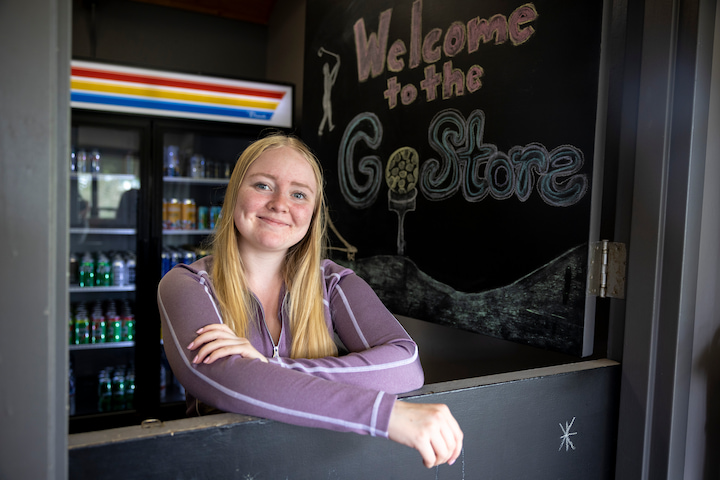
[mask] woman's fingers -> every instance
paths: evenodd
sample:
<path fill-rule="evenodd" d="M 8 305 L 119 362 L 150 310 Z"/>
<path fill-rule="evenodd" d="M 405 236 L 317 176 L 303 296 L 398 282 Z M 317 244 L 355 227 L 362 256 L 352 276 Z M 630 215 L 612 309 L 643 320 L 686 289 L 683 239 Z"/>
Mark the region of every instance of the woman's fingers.
<path fill-rule="evenodd" d="M 453 463 L 461 453 L 463 437 L 462 431 L 446 405 L 440 404 L 417 404 L 397 401 L 391 414 L 389 429 L 389 436 L 393 440 L 416 449 L 422 455 L 424 465 L 429 468 L 448 462 Z"/>
<path fill-rule="evenodd" d="M 257 358 L 267 363 L 267 359 L 255 349 L 247 339 L 241 337 L 237 337 L 227 326 L 220 324 L 212 324 L 197 330 L 198 337 L 186 347 L 191 351 L 198 350 L 193 360 L 194 364 L 204 363 L 208 364 L 225 357 L 233 355 L 240 355 L 246 358 Z"/>

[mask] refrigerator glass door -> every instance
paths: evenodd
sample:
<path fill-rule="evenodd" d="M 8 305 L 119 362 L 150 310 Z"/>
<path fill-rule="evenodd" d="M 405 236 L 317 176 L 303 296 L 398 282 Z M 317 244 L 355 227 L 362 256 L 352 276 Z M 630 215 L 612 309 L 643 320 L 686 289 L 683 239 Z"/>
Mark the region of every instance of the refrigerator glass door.
<path fill-rule="evenodd" d="M 70 387 L 70 416 L 132 410 L 134 401 L 135 277 L 137 246 L 137 213 L 138 193 L 141 187 L 139 179 L 141 130 L 134 128 L 121 128 L 76 124 L 72 127 L 72 153 L 67 166 L 70 170 L 70 232 L 69 285 L 71 309 L 69 313 Z"/>

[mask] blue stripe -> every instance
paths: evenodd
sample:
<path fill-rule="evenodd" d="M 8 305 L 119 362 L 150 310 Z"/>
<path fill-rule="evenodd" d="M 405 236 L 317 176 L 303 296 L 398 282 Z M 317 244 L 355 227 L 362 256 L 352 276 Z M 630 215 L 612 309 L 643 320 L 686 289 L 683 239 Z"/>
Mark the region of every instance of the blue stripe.
<path fill-rule="evenodd" d="M 92 94 L 77 92 L 71 92 L 71 102 L 78 102 L 117 106 L 142 109 L 152 109 L 191 113 L 266 120 L 271 120 L 274 112 L 263 111 L 247 109 L 240 109 L 189 104 L 156 100 L 142 99 Z"/>

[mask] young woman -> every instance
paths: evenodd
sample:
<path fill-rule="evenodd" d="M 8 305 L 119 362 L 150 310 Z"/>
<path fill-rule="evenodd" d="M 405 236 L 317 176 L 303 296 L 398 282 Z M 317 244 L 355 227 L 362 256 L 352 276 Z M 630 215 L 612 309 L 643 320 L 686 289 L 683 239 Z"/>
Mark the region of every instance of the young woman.
<path fill-rule="evenodd" d="M 158 288 L 158 302 L 163 324 L 165 352 L 174 373 L 185 388 L 189 415 L 198 415 L 208 408 L 263 417 L 294 424 L 385 437 L 419 450 L 427 468 L 456 460 L 462 450 L 462 432 L 446 405 L 399 402 L 396 394 L 417 389 L 424 383 L 416 345 L 367 284 L 351 271 L 323 258 L 326 225 L 323 181 L 319 162 L 304 144 L 295 137 L 276 134 L 254 142 L 241 155 L 231 177 L 213 241 L 213 254 L 190 265 L 179 265 L 164 276 Z"/>

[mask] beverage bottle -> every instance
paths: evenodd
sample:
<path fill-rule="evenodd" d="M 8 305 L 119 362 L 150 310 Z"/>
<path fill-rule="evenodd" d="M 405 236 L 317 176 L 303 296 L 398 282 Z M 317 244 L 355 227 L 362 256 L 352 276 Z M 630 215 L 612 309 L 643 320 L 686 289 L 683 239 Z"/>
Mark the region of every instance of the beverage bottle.
<path fill-rule="evenodd" d="M 100 372 L 98 380 L 98 410 L 101 412 L 109 412 L 112 408 L 112 381 L 108 370 L 105 369 Z"/>
<path fill-rule="evenodd" d="M 125 378 L 125 407 L 132 410 L 134 402 L 135 384 L 135 377 L 134 370 L 135 369 L 131 368 Z"/>
<path fill-rule="evenodd" d="M 75 404 L 76 384 L 72 361 L 71 360 L 69 367 L 69 372 L 68 379 L 69 383 L 68 387 L 69 401 L 69 415 L 74 415 L 76 411 Z"/>
<path fill-rule="evenodd" d="M 164 175 L 172 177 L 180 175 L 179 168 L 180 159 L 179 156 L 179 146 L 170 146 L 165 147 L 164 164 Z"/>
<path fill-rule="evenodd" d="M 100 306 L 96 306 L 93 310 L 92 317 L 91 332 L 92 330 L 92 340 L 91 338 L 93 344 L 104 343 L 106 342 L 107 326 L 106 318 L 105 317 Z"/>
<path fill-rule="evenodd" d="M 112 381 L 112 410 L 116 411 L 125 409 L 125 374 L 124 367 L 119 367 L 114 370 Z"/>
<path fill-rule="evenodd" d="M 74 147 L 71 151 L 70 161 L 71 165 L 70 164 L 71 173 L 77 173 L 77 166 L 78 168 L 77 162 L 77 158 L 76 153 Z"/>
<path fill-rule="evenodd" d="M 71 308 L 69 312 L 69 343 L 70 345 L 75 344 L 75 317 Z"/>
<path fill-rule="evenodd" d="M 167 375 L 165 367 L 161 363 L 160 372 L 160 397 L 163 401 L 166 397 L 167 391 Z"/>
<path fill-rule="evenodd" d="M 122 337 L 123 341 L 134 341 L 135 323 L 135 319 L 134 315 L 131 310 L 128 302 L 124 301 L 121 307 L 120 312 L 122 324 Z"/>
<path fill-rule="evenodd" d="M 135 285 L 136 279 L 136 261 L 135 254 L 129 251 L 127 257 L 126 265 L 127 285 Z"/>
<path fill-rule="evenodd" d="M 89 173 L 89 164 L 88 166 L 89 157 L 87 153 L 84 149 L 80 149 L 76 154 L 77 168 L 77 173 Z"/>
<path fill-rule="evenodd" d="M 192 178 L 205 178 L 205 159 L 203 155 L 197 154 L 193 154 L 190 160 L 190 173 Z"/>
<path fill-rule="evenodd" d="M 108 342 L 118 342 L 122 341 L 122 322 L 120 317 L 115 309 L 114 305 L 111 304 L 108 308 L 106 315 L 107 329 L 107 333 L 106 337 Z"/>
<path fill-rule="evenodd" d="M 87 310 L 84 304 L 80 304 L 77 309 L 75 317 L 75 335 L 74 333 L 75 344 L 88 344 L 91 342 L 90 337 L 90 322 Z"/>
<path fill-rule="evenodd" d="M 91 287 L 95 285 L 95 264 L 94 260 L 92 256 L 88 251 L 82 257 L 81 262 L 79 266 L 79 270 L 78 279 L 80 287 Z"/>
<path fill-rule="evenodd" d="M 71 253 L 69 259 L 69 285 L 78 285 L 78 279 L 79 267 L 77 254 Z"/>
<path fill-rule="evenodd" d="M 95 280 L 95 286 L 112 286 L 112 268 L 108 258 L 105 254 L 101 252 L 98 256 L 98 259 L 96 267 Z"/>
<path fill-rule="evenodd" d="M 95 149 L 91 152 L 90 159 L 90 165 L 92 173 L 101 173 L 101 156 L 99 150 Z"/>
<path fill-rule="evenodd" d="M 126 266 L 125 262 L 120 254 L 118 252 L 113 259 L 112 266 L 112 274 L 113 282 L 112 282 L 114 286 L 122 286 L 127 285 Z"/>

